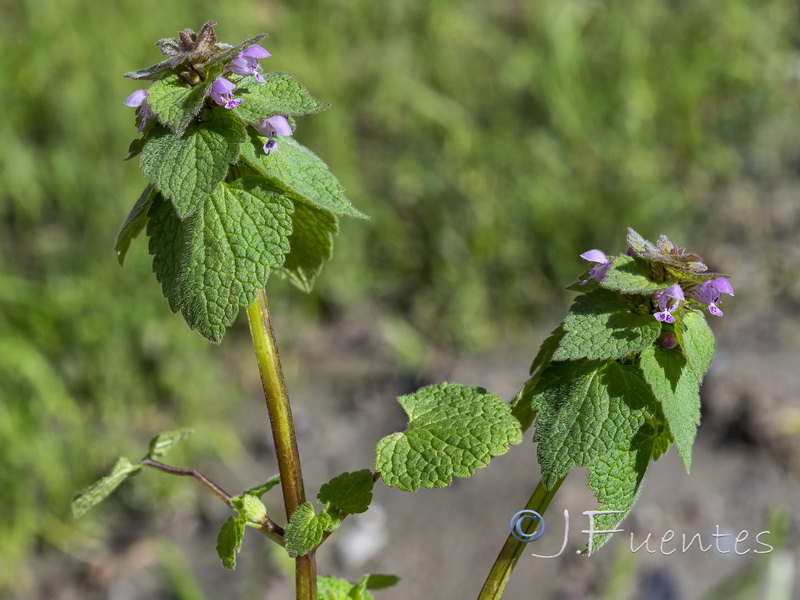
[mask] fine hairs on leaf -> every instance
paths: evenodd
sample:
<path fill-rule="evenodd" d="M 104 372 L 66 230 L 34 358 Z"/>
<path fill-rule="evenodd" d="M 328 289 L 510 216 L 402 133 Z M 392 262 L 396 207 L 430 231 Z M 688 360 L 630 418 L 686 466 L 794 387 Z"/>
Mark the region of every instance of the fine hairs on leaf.
<path fill-rule="evenodd" d="M 149 446 L 148 458 L 153 459 L 160 459 L 181 442 L 194 434 L 194 430 L 190 428 L 181 428 L 181 429 L 165 432 L 158 435 L 151 440 Z"/>
<path fill-rule="evenodd" d="M 287 553 L 293 558 L 306 554 L 319 544 L 325 530 L 323 522 L 315 512 L 311 503 L 305 502 L 293 513 L 287 526 L 285 540 Z"/>
<path fill-rule="evenodd" d="M 141 156 L 141 167 L 143 173 L 165 198 L 170 200 L 179 219 L 183 220 L 195 213 L 203 204 L 208 195 L 213 193 L 227 174 L 231 163 L 235 163 L 238 158 L 242 142 L 246 139 L 244 125 L 229 112 L 219 107 L 213 110 L 210 120 L 193 123 L 179 136 L 164 128 L 155 128 L 144 145 Z"/>
<path fill-rule="evenodd" d="M 195 86 L 187 86 L 184 77 L 178 74 L 172 74 L 153 83 L 149 89 L 147 98 L 152 111 L 156 114 L 161 124 L 168 128 L 177 136 L 181 136 L 193 119 L 200 111 L 212 85 L 222 71 L 222 65 L 210 68 L 204 81 Z"/>
<path fill-rule="evenodd" d="M 398 583 L 399 577 L 393 575 L 373 574 L 364 576 L 355 583 L 330 576 L 322 576 L 317 578 L 317 586 L 318 600 L 370 600 L 375 597 L 367 590 L 379 590 L 394 586 Z"/>
<path fill-rule="evenodd" d="M 340 511 L 353 514 L 366 512 L 372 500 L 372 491 L 374 483 L 372 472 L 366 468 L 352 473 L 346 472 L 334 478 L 321 486 L 318 496 L 319 503 L 328 503 Z"/>
<path fill-rule="evenodd" d="M 138 464 L 132 464 L 126 457 L 120 457 L 115 464 L 110 473 L 85 489 L 74 497 L 71 505 L 73 516 L 77 518 L 83 515 L 90 509 L 104 500 L 123 482 L 129 477 L 139 471 L 142 467 Z"/>
<path fill-rule="evenodd" d="M 221 183 L 193 215 L 182 221 L 168 202 L 159 203 L 151 212 L 148 232 L 155 273 L 174 312 L 181 311 L 190 327 L 197 330 L 210 340 L 219 343 L 227 327 L 231 326 L 241 306 L 251 305 L 258 290 L 265 285 L 271 269 L 282 266 L 289 248 L 293 205 L 281 192 L 261 178 L 248 177 L 229 184 Z"/>
<path fill-rule="evenodd" d="M 176 430 L 164 432 L 154 437 L 149 444 L 148 451 L 142 462 L 133 463 L 128 459 L 124 457 L 119 458 L 109 473 L 76 495 L 72 500 L 71 507 L 74 517 L 79 517 L 104 500 L 112 493 L 127 479 L 138 472 L 143 468 L 143 461 L 159 459 L 195 432 L 187 427 Z"/>
<path fill-rule="evenodd" d="M 376 447 L 376 468 L 385 484 L 406 491 L 415 491 L 422 487 L 430 488 L 449 486 L 453 477 L 470 477 L 477 468 L 485 467 L 493 457 L 505 454 L 511 445 L 521 443 L 520 423 L 510 414 L 508 405 L 482 388 L 444 383 L 423 388 L 412 394 L 397 399 L 408 415 L 409 422 L 405 432 L 392 434 L 382 439 Z"/>
<path fill-rule="evenodd" d="M 245 529 L 245 525 L 242 520 L 231 516 L 223 524 L 218 535 L 216 549 L 224 567 L 233 570 L 236 566 L 236 555 L 241 550 Z"/>

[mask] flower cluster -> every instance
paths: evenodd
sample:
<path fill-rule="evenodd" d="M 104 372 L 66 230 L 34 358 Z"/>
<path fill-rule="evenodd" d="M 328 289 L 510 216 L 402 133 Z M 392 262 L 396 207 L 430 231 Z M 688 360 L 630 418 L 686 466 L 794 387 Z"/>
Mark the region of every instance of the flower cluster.
<path fill-rule="evenodd" d="M 261 67 L 257 59 L 271 57 L 270 53 L 262 47 L 254 44 L 239 53 L 226 67 L 226 71 L 240 76 L 252 76 L 260 83 L 267 83 L 261 73 Z M 292 130 L 287 118 L 281 115 L 275 115 L 260 122 L 254 126 L 257 131 L 268 138 L 263 147 L 264 153 L 269 154 L 277 148 L 276 135 L 285 136 L 292 136 Z M 243 98 L 234 98 L 233 94 L 236 89 L 237 85 L 227 77 L 221 76 L 214 81 L 209 90 L 209 95 L 213 102 L 229 110 L 238 106 L 243 102 Z M 142 132 L 148 119 L 156 116 L 147 102 L 147 90 L 139 89 L 132 93 L 125 101 L 125 105 L 137 108 L 141 121 L 138 130 Z"/>
<path fill-rule="evenodd" d="M 719 306 L 722 294 L 734 295 L 733 289 L 727 277 L 705 273 L 706 268 L 700 257 L 675 246 L 665 236 L 661 236 L 657 244 L 653 244 L 645 240 L 634 231 L 629 229 L 628 238 L 629 247 L 624 255 L 641 261 L 649 280 L 665 284 L 675 282 L 664 289 L 652 294 L 653 316 L 658 321 L 673 324 L 676 320 L 675 313 L 682 305 L 696 303 L 707 309 L 710 314 L 722 317 L 723 313 Z M 600 250 L 594 249 L 579 255 L 584 259 L 596 264 L 589 270 L 587 278 L 579 283 L 585 286 L 590 280 L 594 280 L 602 286 L 614 259 Z"/>

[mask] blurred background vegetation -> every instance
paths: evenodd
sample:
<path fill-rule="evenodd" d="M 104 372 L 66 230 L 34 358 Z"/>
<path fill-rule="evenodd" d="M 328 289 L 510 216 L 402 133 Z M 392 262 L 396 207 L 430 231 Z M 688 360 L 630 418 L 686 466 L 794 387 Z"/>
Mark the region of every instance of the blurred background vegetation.
<path fill-rule="evenodd" d="M 742 257 L 758 254 L 756 281 L 797 306 L 800 294 L 789 244 L 797 235 L 799 25 L 798 4 L 791 0 L 674 1 L 508 0 L 368 1 L 172 1 L 4 0 L 0 29 L 0 88 L 4 99 L 0 135 L 0 591 L 26 594 L 36 556 L 56 551 L 81 555 L 82 543 L 113 544 L 113 525 L 68 517 L 69 496 L 109 467 L 119 452 L 136 458 L 151 434 L 181 425 L 208 426 L 191 452 L 235 465 L 246 452 L 225 415 L 248 398 L 253 376 L 246 329 L 241 320 L 218 349 L 188 330 L 162 299 L 143 240 L 136 241 L 122 270 L 112 250 L 118 228 L 144 184 L 136 163 L 121 161 L 135 132 L 133 111 L 121 103 L 138 86 L 120 74 L 159 61 L 154 41 L 214 19 L 220 40 L 231 43 L 267 31 L 265 70 L 289 70 L 332 109 L 301 121 L 295 136 L 329 162 L 357 206 L 372 216 L 371 222 L 344 222 L 333 262 L 327 265 L 313 295 L 304 297 L 280 280 L 269 284 L 286 340 L 305 320 L 325 324 L 366 311 L 376 311 L 399 358 L 413 369 L 421 346 L 467 353 L 500 351 L 510 336 L 562 312 L 569 299 L 560 291 L 586 266 L 576 256 L 591 247 L 620 252 L 626 225 L 651 238 L 662 232 L 730 271 Z M 193 503 L 196 490 L 154 477 L 114 499 L 143 521 L 163 495 Z"/>

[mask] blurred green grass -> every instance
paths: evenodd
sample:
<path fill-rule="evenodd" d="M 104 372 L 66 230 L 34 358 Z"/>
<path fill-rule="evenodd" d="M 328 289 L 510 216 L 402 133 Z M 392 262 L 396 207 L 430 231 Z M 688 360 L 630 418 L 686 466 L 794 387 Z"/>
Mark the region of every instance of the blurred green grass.
<path fill-rule="evenodd" d="M 583 266 L 576 254 L 593 247 L 620 251 L 624 226 L 633 226 L 648 238 L 663 233 L 701 253 L 735 241 L 757 242 L 791 234 L 759 212 L 773 213 L 762 193 L 796 177 L 792 161 L 800 155 L 796 139 L 798 6 L 789 0 L 664 2 L 514 1 L 334 2 L 135 2 L 13 1 L 4 3 L 0 32 L 0 88 L 4 102 L 0 131 L 0 479 L 4 509 L 0 516 L 0 589 L 24 589 L 29 555 L 44 543 L 62 549 L 71 535 L 105 535 L 88 523 L 68 520 L 68 497 L 110 465 L 117 452 L 137 456 L 149 435 L 175 426 L 213 424 L 246 396 L 247 354 L 235 355 L 234 364 L 220 364 L 220 353 L 170 314 L 152 274 L 144 242 L 137 239 L 122 270 L 112 251 L 117 229 L 144 183 L 136 164 L 121 161 L 134 134 L 133 112 L 121 103 L 137 86 L 120 74 L 158 61 L 155 40 L 215 19 L 220 40 L 234 43 L 264 30 L 271 34 L 264 44 L 273 54 L 264 68 L 291 71 L 332 109 L 301 121 L 296 136 L 331 164 L 357 206 L 374 217 L 369 223 L 344 222 L 335 256 L 312 297 L 302 300 L 285 285 L 274 285 L 278 305 L 298 318 L 316 318 L 374 304 L 421 341 L 464 350 L 488 350 L 501 344 L 504 332 L 515 331 L 567 302 L 560 290 Z M 209 428 L 201 454 L 217 454 L 233 431 Z M 167 481 L 147 490 L 155 496 L 176 493 Z M 225 341 L 233 346 L 247 335 L 240 326 Z"/>

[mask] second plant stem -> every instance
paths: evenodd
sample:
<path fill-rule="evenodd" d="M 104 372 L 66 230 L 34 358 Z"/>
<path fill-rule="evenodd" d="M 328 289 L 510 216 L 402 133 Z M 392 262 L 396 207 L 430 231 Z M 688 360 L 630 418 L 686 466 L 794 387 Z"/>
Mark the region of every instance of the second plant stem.
<path fill-rule="evenodd" d="M 300 461 L 292 415 L 274 333 L 268 307 L 266 292 L 262 288 L 253 303 L 247 308 L 247 314 L 273 434 L 287 519 L 305 500 L 305 495 Z M 295 558 L 296 600 L 316 600 L 316 566 L 314 552 Z"/>

